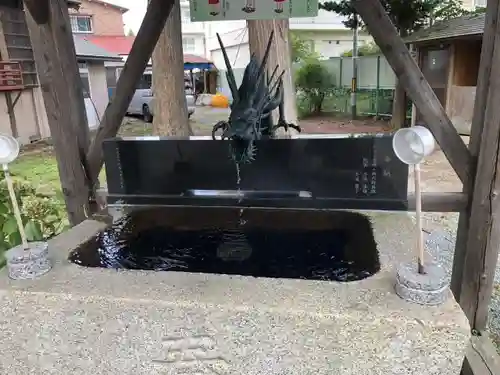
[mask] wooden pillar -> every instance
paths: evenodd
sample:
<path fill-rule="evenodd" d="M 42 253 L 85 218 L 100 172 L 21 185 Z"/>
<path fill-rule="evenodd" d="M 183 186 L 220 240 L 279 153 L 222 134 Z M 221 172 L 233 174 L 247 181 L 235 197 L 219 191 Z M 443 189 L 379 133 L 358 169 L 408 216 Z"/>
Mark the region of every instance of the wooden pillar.
<path fill-rule="evenodd" d="M 26 19 L 32 42 L 33 50 L 53 142 L 55 150 L 62 190 L 65 200 L 70 223 L 75 225 L 86 219 L 89 208 L 89 182 L 85 168 L 85 156 L 89 141 L 89 131 L 84 103 L 82 83 L 80 78 L 66 0 L 37 1 L 27 1 Z"/>
<path fill-rule="evenodd" d="M 96 181 L 98 177 L 103 164 L 103 157 L 102 144 L 104 139 L 116 136 L 127 110 L 136 88 L 136 86 L 144 72 L 162 31 L 173 7 L 174 0 L 150 0 L 147 11 L 126 62 L 118 80 L 115 95 L 113 99 L 107 107 L 94 139 L 89 149 L 87 156 L 90 177 L 92 181 Z"/>
<path fill-rule="evenodd" d="M 488 4 L 488 30 L 485 30 L 485 38 L 490 38 L 494 36 L 493 53 L 489 65 L 485 54 L 480 75 L 489 70 L 487 81 L 489 85 L 488 93 L 481 92 L 475 104 L 480 106 L 486 97 L 485 107 L 478 107 L 477 111 L 484 110 L 483 127 L 482 132 L 479 123 L 474 124 L 474 137 L 480 136 L 481 140 L 478 149 L 477 165 L 470 209 L 469 227 L 468 231 L 460 296 L 460 304 L 470 322 L 473 329 L 480 331 L 486 329 L 489 304 L 491 297 L 495 272 L 500 245 L 500 103 L 500 25 L 496 22 L 491 22 L 494 18 L 493 11 L 498 19 L 500 9 L 498 5 L 498 0 L 490 0 Z M 485 89 L 485 74 L 481 79 L 481 91 Z M 484 40 L 486 50 L 491 40 Z M 482 116 L 478 114 L 476 120 L 480 120 Z"/>
<path fill-rule="evenodd" d="M 444 152 L 448 160 L 462 182 L 466 182 L 468 178 L 468 170 L 470 163 L 470 156 L 469 151 L 457 132 L 435 94 L 410 54 L 402 39 L 397 32 L 385 10 L 379 0 L 352 0 L 352 4 L 365 23 L 368 30 L 383 53 L 405 90 L 417 107 L 427 126 L 431 131 Z"/>
<path fill-rule="evenodd" d="M 280 70 L 286 70 L 283 77 L 284 95 L 285 113 L 286 121 L 290 123 L 297 124 L 297 116 L 295 86 L 293 81 L 289 35 L 289 22 L 287 18 L 283 20 L 252 20 L 247 22 L 249 33 L 249 45 L 251 53 L 255 53 L 258 58 L 262 59 L 270 36 L 272 31 L 274 31 L 274 43 L 271 49 L 268 62 L 268 69 L 270 75 L 277 64 Z"/>
<path fill-rule="evenodd" d="M 18 135 L 17 122 L 15 112 L 15 106 L 14 102 L 12 98 L 12 93 L 6 90 L 4 94 L 9 118 L 11 131 L 11 135 L 17 139 Z M 9 60 L 9 53 L 5 37 L 2 20 L 3 15 L 0 11 L 0 60 L 5 61 Z M 22 90 L 19 93 L 20 96 L 22 94 Z"/>
<path fill-rule="evenodd" d="M 181 25 L 181 9 L 179 0 L 176 0 L 164 29 L 161 34 L 153 54 L 153 81 L 154 107 L 153 134 L 161 136 L 186 136 L 193 135 L 189 122 L 185 93 L 184 66 Z"/>
<path fill-rule="evenodd" d="M 489 0 L 487 4 L 487 10 L 481 50 L 480 64 L 477 85 L 473 117 L 470 137 L 469 142 L 469 151 L 471 155 L 470 177 L 468 182 L 464 186 L 463 192 L 469 196 L 467 208 L 461 212 L 458 225 L 456 245 L 454 256 L 451 284 L 452 291 L 457 301 L 460 302 L 464 265 L 471 211 L 472 199 L 472 192 L 474 185 L 478 156 L 484 124 L 486 105 L 490 87 L 490 79 L 494 47 L 497 40 L 496 38 L 499 6 L 499 0 Z"/>

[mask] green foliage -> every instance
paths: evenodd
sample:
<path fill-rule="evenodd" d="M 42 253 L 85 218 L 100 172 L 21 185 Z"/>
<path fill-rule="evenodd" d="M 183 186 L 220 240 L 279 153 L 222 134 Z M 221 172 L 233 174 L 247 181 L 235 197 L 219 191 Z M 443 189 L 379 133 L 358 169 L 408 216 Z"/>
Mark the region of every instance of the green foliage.
<path fill-rule="evenodd" d="M 358 48 L 358 56 L 368 56 L 377 55 L 381 53 L 380 48 L 374 43 L 373 42 L 365 44 Z M 352 57 L 352 54 L 353 50 L 350 50 L 343 53 L 342 56 L 347 57 Z"/>
<path fill-rule="evenodd" d="M 300 36 L 293 32 L 291 32 L 290 35 L 291 50 L 291 54 L 292 62 L 302 62 L 310 58 L 316 57 L 311 45 L 308 41 L 303 40 Z"/>
<path fill-rule="evenodd" d="M 308 112 L 311 113 L 317 114 L 321 112 L 323 103 L 326 97 L 332 94 L 335 88 L 335 78 L 319 60 L 315 58 L 310 58 L 298 70 L 296 74 L 296 87 L 305 97 L 306 101 L 308 104 Z"/>
<path fill-rule="evenodd" d="M 475 13 L 463 9 L 461 0 L 410 0 L 406 1 L 396 0 L 381 0 L 382 4 L 399 33 L 404 36 L 412 32 L 429 25 L 430 20 L 438 21 Z M 352 29 L 356 27 L 355 12 L 350 0 L 342 0 L 337 2 L 331 1 L 320 3 L 320 8 L 347 17 L 347 19 L 344 23 L 347 27 Z M 364 27 L 363 23 L 358 16 L 359 22 L 358 27 Z"/>
<path fill-rule="evenodd" d="M 38 241 L 47 240 L 69 227 L 66 216 L 64 204 L 58 197 L 39 193 L 35 187 L 24 180 L 20 179 L 14 177 L 14 188 L 16 193 L 22 216 L 24 227 L 28 241 Z M 0 226 L 1 230 L 0 245 L 0 252 L 4 251 L 21 243 L 21 238 L 14 215 L 6 183 L 2 176 L 2 180 L 0 183 Z"/>

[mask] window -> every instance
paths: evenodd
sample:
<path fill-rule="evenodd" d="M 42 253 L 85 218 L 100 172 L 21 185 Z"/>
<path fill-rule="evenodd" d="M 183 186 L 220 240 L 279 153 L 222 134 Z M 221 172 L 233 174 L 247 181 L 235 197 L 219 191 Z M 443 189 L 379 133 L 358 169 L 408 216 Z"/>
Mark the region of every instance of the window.
<path fill-rule="evenodd" d="M 90 84 L 89 80 L 88 73 L 86 73 L 80 72 L 80 76 L 82 81 L 83 89 L 83 95 L 85 99 L 91 98 L 90 97 Z"/>
<path fill-rule="evenodd" d="M 92 25 L 92 17 L 90 16 L 72 15 L 70 17 L 72 32 L 77 33 L 91 33 L 93 32 Z"/>
<path fill-rule="evenodd" d="M 183 48 L 183 52 L 188 53 L 193 53 L 195 50 L 195 39 L 193 38 L 184 37 L 182 38 Z"/>
<path fill-rule="evenodd" d="M 474 3 L 475 7 L 486 7 L 486 4 L 487 0 L 474 0 Z"/>
<path fill-rule="evenodd" d="M 190 12 L 189 8 L 183 8 L 181 11 L 181 19 L 182 23 L 189 23 L 191 21 L 190 18 Z"/>
<path fill-rule="evenodd" d="M 152 74 L 143 74 L 143 75 L 136 88 L 137 89 L 145 89 L 147 90 L 152 89 Z"/>

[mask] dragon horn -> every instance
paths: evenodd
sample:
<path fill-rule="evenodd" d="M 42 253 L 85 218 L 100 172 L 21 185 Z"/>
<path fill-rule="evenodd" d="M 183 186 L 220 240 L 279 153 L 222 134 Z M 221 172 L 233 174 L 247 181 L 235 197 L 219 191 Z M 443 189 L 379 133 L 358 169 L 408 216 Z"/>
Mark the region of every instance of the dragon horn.
<path fill-rule="evenodd" d="M 219 33 L 216 33 L 217 38 L 220 45 L 227 71 L 226 75 L 227 75 L 228 82 L 234 102 L 237 102 L 239 99 L 239 95 L 237 86 L 233 70 L 230 63 L 227 53 L 220 36 Z"/>
<path fill-rule="evenodd" d="M 267 60 L 268 62 L 269 54 L 270 50 L 274 36 L 274 29 L 271 33 L 265 52 L 260 68 L 259 73 L 257 78 L 257 82 L 259 82 L 263 74 L 266 70 Z"/>
<path fill-rule="evenodd" d="M 277 65 L 273 71 L 271 75 L 271 77 L 268 77 L 267 84 L 269 86 L 270 86 L 272 81 L 274 78 L 277 71 L 279 67 L 279 65 Z"/>

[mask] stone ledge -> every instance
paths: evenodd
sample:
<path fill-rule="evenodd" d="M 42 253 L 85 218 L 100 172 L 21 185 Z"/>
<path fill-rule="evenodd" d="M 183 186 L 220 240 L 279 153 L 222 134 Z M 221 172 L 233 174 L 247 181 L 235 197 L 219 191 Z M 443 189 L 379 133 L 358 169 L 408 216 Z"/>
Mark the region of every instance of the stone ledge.
<path fill-rule="evenodd" d="M 459 375 L 469 338 L 468 322 L 452 296 L 441 306 L 425 307 L 404 302 L 394 292 L 394 266 L 411 258 L 415 241 L 413 224 L 408 214 L 369 213 L 381 256 L 382 270 L 373 277 L 352 283 L 275 279 L 173 272 L 127 271 L 80 267 L 66 261 L 69 251 L 88 240 L 105 227 L 106 223 L 88 220 L 50 242 L 50 251 L 55 262 L 53 270 L 36 281 L 15 282 L 7 278 L 5 271 L 0 271 L 0 331 L 5 334 L 0 335 L 0 374 L 21 375 L 32 373 L 55 374 L 128 374 L 141 375 L 180 374 L 263 375 L 267 374 L 318 375 L 408 374 L 413 375 Z"/>

